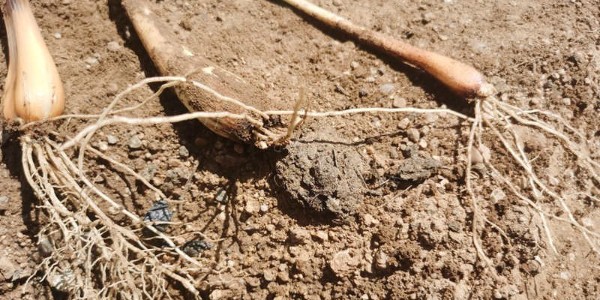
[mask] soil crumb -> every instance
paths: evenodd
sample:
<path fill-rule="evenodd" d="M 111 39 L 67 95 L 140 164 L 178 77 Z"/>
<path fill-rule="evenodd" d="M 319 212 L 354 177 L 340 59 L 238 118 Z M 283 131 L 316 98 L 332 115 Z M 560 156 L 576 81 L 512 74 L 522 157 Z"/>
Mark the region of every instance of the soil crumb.
<path fill-rule="evenodd" d="M 287 155 L 276 163 L 276 178 L 282 185 L 285 194 L 305 207 L 309 209 L 320 213 L 336 222 L 349 220 L 355 213 L 358 206 L 362 203 L 365 184 L 362 175 L 368 168 L 366 161 L 352 144 L 341 141 L 338 133 L 333 130 L 329 130 L 325 132 L 312 132 L 305 135 L 303 139 L 312 140 L 312 136 L 320 138 L 321 142 L 306 143 L 302 142 L 292 142 L 287 148 Z"/>

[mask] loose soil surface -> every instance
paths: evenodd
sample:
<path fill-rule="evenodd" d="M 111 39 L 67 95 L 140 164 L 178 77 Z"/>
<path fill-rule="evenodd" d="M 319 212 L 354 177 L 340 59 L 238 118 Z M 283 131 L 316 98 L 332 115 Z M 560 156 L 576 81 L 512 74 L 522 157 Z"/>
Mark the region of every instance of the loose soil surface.
<path fill-rule="evenodd" d="M 481 263 L 473 244 L 472 227 L 473 214 L 464 181 L 469 124 L 449 115 L 369 114 L 309 120 L 296 132 L 288 148 L 264 151 L 220 138 L 196 121 L 151 126 L 114 126 L 103 128 L 91 144 L 139 172 L 168 195 L 174 223 L 168 230 L 181 245 L 202 235 L 206 242 L 194 244 L 190 252 L 214 263 L 214 272 L 198 275 L 202 297 L 209 299 L 594 299 L 600 298 L 600 261 L 577 230 L 562 222 L 548 220 L 558 254 L 550 249 L 539 215 L 506 190 L 483 186 L 479 203 L 484 214 L 497 228 L 488 224 L 478 232 L 493 270 Z M 593 146 L 600 148 L 600 7 L 595 0 L 553 1 L 507 1 L 452 0 L 392 1 L 320 0 L 315 2 L 360 24 L 469 63 L 482 70 L 504 100 L 516 106 L 554 111 L 582 131 Z M 194 53 L 200 53 L 264 91 L 274 101 L 289 103 L 290 109 L 304 88 L 314 110 L 338 110 L 357 107 L 447 107 L 469 115 L 473 107 L 451 94 L 428 75 L 358 45 L 276 1 L 175 1 L 153 1 L 153 7 Z M 97 114 L 121 91 L 144 78 L 158 75 L 117 0 L 99 1 L 31 1 L 40 26 L 64 82 L 67 95 L 67 114 Z M 36 210 L 37 201 L 22 176 L 18 137 L 3 124 L 0 171 L 0 294 L 2 299 L 60 299 L 66 296 L 50 286 L 36 268 L 41 256 L 36 235 L 43 222 Z M 88 175 L 118 201 L 142 217 L 155 203 L 154 199 L 130 177 L 117 173 L 102 159 L 87 165 Z M 130 114 L 138 117 L 173 115 L 187 112 L 171 91 Z M 577 218 L 592 231 L 600 232 L 600 211 L 597 200 L 586 203 L 570 203 Z M 526 148 L 533 153 L 553 147 L 543 136 L 523 127 Z M 90 122 L 83 118 L 57 124 L 54 130 L 71 137 Z M 127 97 L 119 106 L 136 104 L 158 88 L 154 85 Z M 0 75 L 6 76 L 6 35 L 2 32 Z M 543 170 L 544 175 L 560 177 L 565 172 L 559 159 L 553 167 Z M 509 156 L 500 147 L 491 147 L 490 156 L 498 161 Z M 175 299 L 186 296 L 174 285 L 170 290 Z M 503 168 L 512 175 L 509 162 Z M 560 213 L 557 203 L 551 213 Z"/>

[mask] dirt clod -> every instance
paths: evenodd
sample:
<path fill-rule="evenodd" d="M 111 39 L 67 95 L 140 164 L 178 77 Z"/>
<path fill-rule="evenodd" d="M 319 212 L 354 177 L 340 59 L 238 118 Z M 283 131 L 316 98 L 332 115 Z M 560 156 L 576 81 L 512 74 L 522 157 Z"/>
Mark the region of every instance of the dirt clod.
<path fill-rule="evenodd" d="M 327 142 L 311 144 L 295 142 L 288 146 L 289 154 L 276 163 L 277 177 L 282 186 L 285 193 L 293 200 L 297 201 L 303 206 L 314 211 L 331 215 L 337 221 L 346 220 L 353 215 L 363 199 L 364 185 L 362 175 L 367 168 L 365 161 L 355 148 L 350 146 L 337 145 L 333 142 Z M 325 135 L 319 131 L 319 136 L 326 139 L 333 137 L 334 142 L 337 138 L 332 134 Z M 305 137 L 310 139 L 310 134 Z"/>

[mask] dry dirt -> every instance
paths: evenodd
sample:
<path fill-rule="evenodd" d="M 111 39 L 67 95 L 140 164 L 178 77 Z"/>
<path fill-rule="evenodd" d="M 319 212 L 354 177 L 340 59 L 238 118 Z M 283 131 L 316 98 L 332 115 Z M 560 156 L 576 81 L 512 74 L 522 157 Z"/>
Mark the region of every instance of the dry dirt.
<path fill-rule="evenodd" d="M 202 297 L 209 299 L 556 299 L 598 299 L 600 295 L 600 260 L 575 230 L 564 224 L 551 222 L 559 252 L 556 256 L 549 250 L 536 215 L 509 195 L 497 190 L 481 204 L 486 216 L 506 232 L 508 242 L 491 226 L 481 232 L 485 252 L 495 264 L 496 278 L 478 260 L 471 236 L 472 213 L 464 189 L 465 147 L 469 125 L 447 115 L 385 114 L 308 120 L 288 148 L 265 152 L 219 138 L 195 121 L 147 127 L 120 126 L 103 129 L 93 144 L 146 176 L 170 197 L 176 223 L 170 230 L 182 244 L 201 232 L 209 243 L 194 245 L 195 253 L 213 261 L 220 274 L 203 274 Z M 470 63 L 482 70 L 506 100 L 518 106 L 552 110 L 582 130 L 594 145 L 600 143 L 600 4 L 594 0 L 552 1 L 507 1 L 453 0 L 393 1 L 321 0 L 317 3 L 365 26 Z M 156 9 L 186 45 L 262 89 L 273 101 L 289 101 L 291 106 L 303 87 L 316 110 L 333 110 L 369 106 L 381 107 L 406 106 L 429 108 L 446 106 L 468 114 L 471 108 L 424 73 L 363 48 L 305 18 L 277 0 L 153 1 Z M 98 114 L 120 90 L 144 78 L 157 74 L 117 0 L 32 1 L 39 25 L 58 66 L 67 91 L 67 113 Z M 40 256 L 36 244 L 39 221 L 35 207 L 37 202 L 22 177 L 17 137 L 5 129 L 2 133 L 0 180 L 0 299 L 59 299 L 66 296 L 50 288 L 35 269 Z M 118 191 L 114 197 L 142 216 L 154 203 L 132 178 L 113 176 L 105 161 L 98 160 L 90 172 L 100 186 Z M 133 113 L 134 116 L 178 115 L 186 110 L 170 92 Z M 577 205 L 576 215 L 595 231 L 600 231 L 600 212 L 597 201 Z M 73 135 L 87 123 L 75 119 L 57 128 L 64 134 Z M 529 149 L 548 147 L 532 132 L 525 132 Z M 3 31 L 0 75 L 6 75 L 6 36 Z M 137 103 L 155 87 L 128 97 L 122 105 Z M 491 148 L 492 157 L 506 154 Z M 173 297 L 182 296 L 174 287 Z"/>

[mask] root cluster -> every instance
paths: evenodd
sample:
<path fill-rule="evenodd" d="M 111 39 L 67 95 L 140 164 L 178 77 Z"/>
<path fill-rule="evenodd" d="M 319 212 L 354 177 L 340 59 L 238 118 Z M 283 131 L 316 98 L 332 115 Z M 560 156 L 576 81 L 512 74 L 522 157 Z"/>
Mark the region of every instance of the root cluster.
<path fill-rule="evenodd" d="M 104 126 L 132 125 L 136 126 L 178 122 L 198 118 L 250 118 L 225 112 L 198 112 L 166 117 L 131 118 L 121 114 L 138 108 L 148 101 L 157 97 L 166 87 L 189 82 L 183 77 L 157 77 L 141 81 L 117 96 L 111 104 L 102 114 L 93 116 L 70 115 L 53 119 L 78 118 L 92 119 L 90 124 L 73 137 L 37 138 L 27 135 L 22 138 L 22 161 L 25 177 L 39 199 L 39 209 L 47 216 L 40 233 L 40 247 L 45 257 L 40 266 L 51 286 L 81 299 L 100 298 L 115 299 L 170 298 L 169 287 L 173 285 L 181 287 L 192 295 L 199 296 L 199 284 L 196 274 L 210 272 L 210 262 L 191 257 L 181 250 L 172 238 L 110 197 L 110 193 L 90 180 L 86 167 L 89 157 L 99 157 L 107 161 L 118 171 L 134 177 L 156 194 L 156 200 L 167 198 L 163 193 L 124 163 L 106 156 L 89 145 L 94 134 Z M 546 235 L 546 248 L 558 254 L 560 246 L 548 221 L 555 220 L 570 226 L 582 235 L 596 254 L 600 254 L 600 233 L 591 230 L 574 213 L 572 206 L 589 201 L 598 204 L 598 193 L 600 165 L 591 158 L 592 149 L 585 136 L 558 116 L 545 111 L 521 109 L 491 97 L 475 101 L 475 118 L 446 109 L 403 108 L 399 109 L 365 108 L 328 112 L 313 112 L 299 106 L 293 111 L 265 111 L 260 114 L 293 116 L 286 139 L 302 117 L 332 117 L 341 115 L 373 113 L 444 113 L 461 119 L 470 125 L 469 137 L 464 151 L 467 155 L 466 190 L 465 204 L 471 207 L 473 243 L 480 259 L 493 272 L 493 253 L 488 253 L 481 239 L 481 232 L 486 229 L 496 230 L 510 243 L 510 239 L 502 228 L 486 218 L 485 201 L 490 201 L 489 191 L 499 188 L 513 195 L 512 199 L 525 204 L 541 218 L 543 231 Z M 163 82 L 163 86 L 154 94 L 137 106 L 113 110 L 122 98 L 151 82 Z M 549 140 L 549 148 L 533 153 L 527 149 L 520 127 L 526 127 Z M 557 155 L 570 169 L 559 178 L 545 177 L 545 168 L 553 162 L 551 155 Z M 476 179 L 471 172 L 477 163 L 485 165 L 487 175 Z M 482 155 L 483 149 L 495 149 L 491 155 Z M 475 155 L 483 156 L 481 163 L 474 160 Z M 142 230 L 151 231 L 151 237 L 144 236 Z"/>

